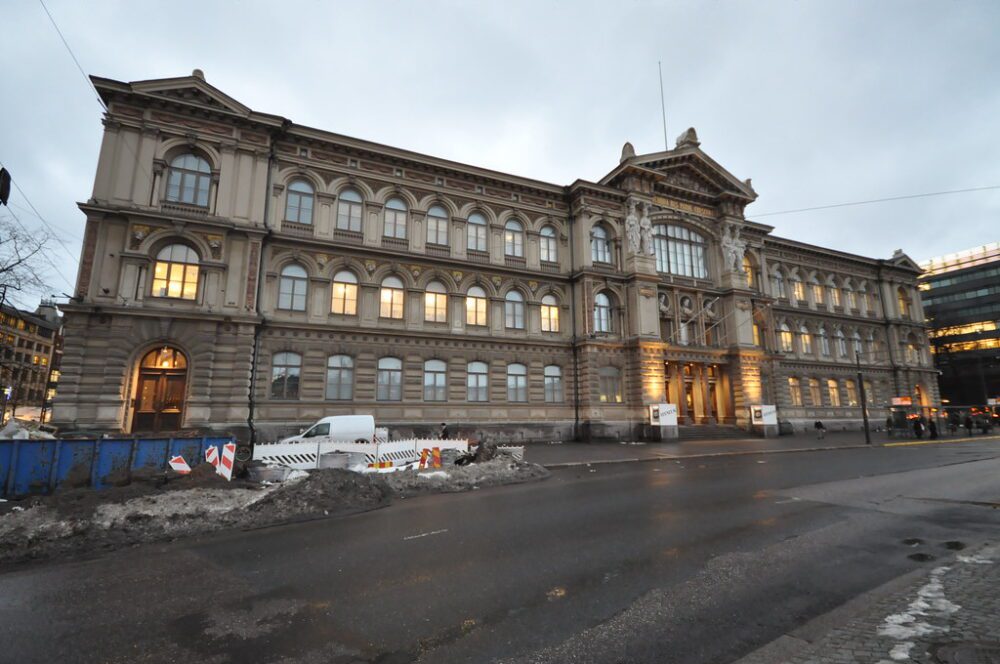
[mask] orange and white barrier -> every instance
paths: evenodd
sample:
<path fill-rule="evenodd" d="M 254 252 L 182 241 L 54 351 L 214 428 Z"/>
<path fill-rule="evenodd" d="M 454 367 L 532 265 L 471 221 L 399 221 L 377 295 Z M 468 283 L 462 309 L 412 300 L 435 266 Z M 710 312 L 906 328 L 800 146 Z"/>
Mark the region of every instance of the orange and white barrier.
<path fill-rule="evenodd" d="M 168 463 L 169 463 L 170 468 L 180 474 L 187 474 L 191 472 L 191 468 L 187 463 L 183 456 L 178 455 L 171 458 Z"/>
<path fill-rule="evenodd" d="M 218 471 L 219 463 L 219 459 L 218 450 L 213 444 L 205 449 L 205 461 L 214 466 Z"/>
<path fill-rule="evenodd" d="M 224 477 L 227 481 L 231 481 L 234 465 L 236 449 L 236 445 L 232 443 L 223 444 L 221 459 L 216 467 L 217 472 Z"/>

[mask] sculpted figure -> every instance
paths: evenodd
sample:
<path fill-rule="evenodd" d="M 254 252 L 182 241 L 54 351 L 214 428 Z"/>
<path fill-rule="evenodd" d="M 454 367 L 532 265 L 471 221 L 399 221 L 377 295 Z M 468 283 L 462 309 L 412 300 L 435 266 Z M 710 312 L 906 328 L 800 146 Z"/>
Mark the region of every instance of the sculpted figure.
<path fill-rule="evenodd" d="M 641 244 L 642 254 L 651 256 L 655 254 L 652 235 L 652 225 L 648 215 L 649 206 L 644 204 L 642 216 L 639 223 L 639 229 L 641 237 Z"/>
<path fill-rule="evenodd" d="M 730 224 L 725 224 L 723 231 L 723 235 L 721 239 L 721 246 L 723 251 L 726 268 L 732 271 L 737 272 L 742 269 L 742 262 L 746 246 L 746 242 L 741 239 L 740 234 L 740 229 L 737 225 L 734 230 Z"/>
<path fill-rule="evenodd" d="M 640 250 L 640 245 L 641 239 L 640 235 L 639 222 L 636 212 L 636 203 L 633 199 L 628 202 L 629 211 L 626 220 L 626 234 L 630 252 L 634 254 L 638 254 Z"/>

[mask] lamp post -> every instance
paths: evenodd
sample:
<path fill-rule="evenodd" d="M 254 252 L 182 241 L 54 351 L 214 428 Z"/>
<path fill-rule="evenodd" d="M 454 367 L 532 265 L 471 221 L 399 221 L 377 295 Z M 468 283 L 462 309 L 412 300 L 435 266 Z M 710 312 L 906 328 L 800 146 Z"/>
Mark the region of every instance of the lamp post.
<path fill-rule="evenodd" d="M 863 424 L 865 436 L 865 441 L 867 445 L 871 444 L 870 430 L 867 410 L 866 393 L 862 373 L 860 359 L 860 354 L 855 348 L 855 353 L 857 372 L 857 382 L 859 391 L 863 420 Z"/>

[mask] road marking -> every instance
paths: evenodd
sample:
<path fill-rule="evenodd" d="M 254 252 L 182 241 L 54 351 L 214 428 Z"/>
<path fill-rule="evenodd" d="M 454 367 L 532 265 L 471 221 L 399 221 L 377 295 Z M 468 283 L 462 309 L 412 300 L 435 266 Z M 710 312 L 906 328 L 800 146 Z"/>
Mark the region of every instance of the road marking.
<path fill-rule="evenodd" d="M 442 529 L 440 530 L 433 531 L 422 533 L 417 535 L 407 536 L 403 538 L 403 541 L 411 540 L 444 533 L 448 532 L 448 529 Z"/>
<path fill-rule="evenodd" d="M 915 446 L 926 445 L 930 445 L 971 442 L 990 441 L 1000 440 L 1000 436 L 995 436 L 967 437 L 958 439 L 944 440 L 940 439 L 922 441 L 924 440 L 889 443 L 883 443 L 883 447 Z"/>

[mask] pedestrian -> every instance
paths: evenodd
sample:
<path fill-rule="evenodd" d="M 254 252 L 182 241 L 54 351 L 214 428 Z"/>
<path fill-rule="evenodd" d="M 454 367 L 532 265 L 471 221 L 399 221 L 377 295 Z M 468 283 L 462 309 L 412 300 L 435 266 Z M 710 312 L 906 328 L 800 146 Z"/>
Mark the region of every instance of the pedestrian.
<path fill-rule="evenodd" d="M 821 421 L 817 420 L 814 424 L 814 428 L 816 429 L 817 433 L 817 437 L 820 441 L 824 439 L 826 430 L 824 425 Z"/>
<path fill-rule="evenodd" d="M 964 427 L 966 428 L 968 436 L 972 436 L 973 426 L 973 422 L 972 418 L 970 414 L 966 414 L 964 421 Z"/>
<path fill-rule="evenodd" d="M 446 423 L 441 423 L 440 435 L 440 439 L 447 439 L 449 434 L 448 427 Z"/>
<path fill-rule="evenodd" d="M 938 438 L 938 430 L 936 422 L 934 419 L 931 419 L 928 425 L 929 439 L 934 440 Z"/>
<path fill-rule="evenodd" d="M 922 439 L 923 435 L 923 425 L 919 418 L 913 420 L 913 432 L 917 439 Z"/>
<path fill-rule="evenodd" d="M 891 413 L 886 419 L 886 430 L 889 437 L 892 437 L 893 433 L 893 419 Z"/>

